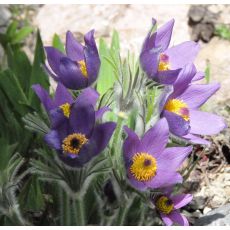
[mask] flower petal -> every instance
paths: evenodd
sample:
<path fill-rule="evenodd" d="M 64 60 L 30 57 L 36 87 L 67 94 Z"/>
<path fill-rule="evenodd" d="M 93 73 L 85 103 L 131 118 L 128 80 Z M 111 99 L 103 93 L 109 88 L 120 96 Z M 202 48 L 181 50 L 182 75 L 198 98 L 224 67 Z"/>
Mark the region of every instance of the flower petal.
<path fill-rule="evenodd" d="M 184 139 L 192 143 L 197 144 L 206 145 L 210 146 L 211 143 L 208 141 L 204 139 L 199 137 L 200 136 L 194 135 L 189 133 L 189 134 L 186 135 L 182 137 Z"/>
<path fill-rule="evenodd" d="M 159 114 L 161 113 L 164 108 L 165 104 L 166 104 L 169 97 L 169 95 L 170 97 L 173 91 L 173 87 L 170 85 L 166 85 L 163 89 L 163 90 L 160 96 L 159 97 L 158 102 Z"/>
<path fill-rule="evenodd" d="M 220 88 L 220 84 L 216 83 L 212 83 L 214 84 L 194 84 L 189 86 L 178 98 L 178 99 L 182 99 L 187 104 L 189 108 L 198 108 L 203 104 Z"/>
<path fill-rule="evenodd" d="M 50 96 L 46 90 L 39 84 L 36 84 L 32 86 L 32 88 L 36 94 L 39 98 L 41 102 L 44 106 L 47 112 L 48 111 L 49 111 L 55 107 L 53 100 L 50 97 Z"/>
<path fill-rule="evenodd" d="M 173 222 L 177 223 L 182 226 L 189 226 L 189 223 L 186 217 L 181 214 L 176 210 L 175 210 L 169 214 L 169 216 Z"/>
<path fill-rule="evenodd" d="M 52 130 L 47 134 L 46 134 L 44 138 L 47 144 L 51 147 L 57 150 L 60 150 L 61 148 L 61 143 L 59 135 L 57 131 L 53 130 Z"/>
<path fill-rule="evenodd" d="M 169 169 L 173 171 L 176 171 L 181 165 L 191 152 L 192 150 L 192 146 L 188 146 L 190 147 L 173 147 L 167 148 L 160 154 L 157 153 L 155 156 L 157 160 L 158 164 L 158 169 L 160 170 Z"/>
<path fill-rule="evenodd" d="M 89 145 L 93 145 L 94 147 L 94 149 L 91 154 L 92 154 L 92 156 L 96 155 L 104 150 L 106 146 L 107 146 L 116 127 L 116 123 L 112 122 L 105 122 L 107 123 L 100 124 L 95 127 L 92 135 L 89 142 Z"/>
<path fill-rule="evenodd" d="M 149 78 L 153 79 L 153 81 L 156 77 L 158 66 L 158 59 L 159 51 L 156 49 L 152 48 L 151 50 L 143 51 L 140 56 L 140 63 L 142 68 Z"/>
<path fill-rule="evenodd" d="M 147 182 L 145 182 L 146 186 L 148 186 L 150 188 L 162 188 L 170 186 L 178 183 L 182 183 L 183 179 L 181 175 L 178 173 L 167 169 L 166 171 L 165 167 L 162 171 L 162 169 L 157 170 L 157 173 L 155 177 L 151 180 Z"/>
<path fill-rule="evenodd" d="M 185 206 L 189 203 L 190 203 L 193 198 L 194 197 L 190 194 L 177 194 L 179 195 L 172 196 L 171 199 L 173 201 L 174 207 L 175 209 L 179 209 Z"/>
<path fill-rule="evenodd" d="M 134 154 L 138 152 L 138 148 L 140 145 L 140 140 L 139 138 L 134 131 L 133 131 L 126 126 L 124 126 L 124 130 L 127 134 L 128 135 L 124 142 L 123 147 L 124 156 L 126 163 L 132 158 Z"/>
<path fill-rule="evenodd" d="M 170 95 L 174 98 L 175 98 L 183 93 L 188 87 L 194 77 L 196 73 L 196 68 L 194 64 L 187 64 L 181 71 L 176 81 L 173 86 L 174 87 L 174 91 L 172 95 Z"/>
<path fill-rule="evenodd" d="M 222 117 L 206 112 L 195 110 L 190 110 L 190 124 L 191 128 L 190 132 L 193 134 L 206 135 L 213 135 L 218 133 L 227 127 Z"/>
<path fill-rule="evenodd" d="M 65 135 L 67 134 L 68 118 L 64 116 L 63 112 L 59 107 L 57 108 L 56 108 L 52 110 L 51 109 L 49 113 L 51 124 L 52 129 L 56 129 L 55 130 L 61 127 L 61 130 L 65 125 L 65 131 L 66 129 Z M 61 132 L 63 135 L 63 130 Z M 64 136 L 63 138 L 65 138 Z"/>
<path fill-rule="evenodd" d="M 200 71 L 196 73 L 192 80 L 194 83 L 194 81 L 198 81 L 204 78 L 205 77 L 205 73 Z"/>
<path fill-rule="evenodd" d="M 174 223 L 173 222 L 169 216 L 170 215 L 166 215 L 160 212 L 160 214 L 162 221 L 166 224 L 164 225 L 170 226 Z"/>
<path fill-rule="evenodd" d="M 81 94 L 77 97 L 76 101 L 80 101 L 83 103 L 88 103 L 93 105 L 94 108 L 96 104 L 99 97 L 99 93 L 94 89 L 90 87 L 87 88 L 83 90 L 82 90 Z"/>
<path fill-rule="evenodd" d="M 184 120 L 183 118 L 176 114 L 168 111 L 164 110 L 163 115 L 167 120 L 169 127 L 169 131 L 175 135 L 178 136 L 182 136 L 187 135 L 190 129 L 190 125 L 188 121 Z"/>
<path fill-rule="evenodd" d="M 59 82 L 56 89 L 55 95 L 54 102 L 56 106 L 57 107 L 63 104 L 67 103 L 71 104 L 73 103 L 73 99 L 71 94 L 70 93 L 64 85 L 63 85 Z"/>
<path fill-rule="evenodd" d="M 66 52 L 68 57 L 73 61 L 77 61 L 84 60 L 84 56 L 83 47 L 74 37 L 72 33 L 69 30 L 66 34 Z"/>
<path fill-rule="evenodd" d="M 98 51 L 94 37 L 94 30 L 91 30 L 86 34 L 84 38 L 85 42 L 84 52 L 87 69 L 88 75 L 88 83 L 89 85 L 93 83 L 96 80 L 99 73 L 100 65 L 101 64 Z"/>
<path fill-rule="evenodd" d="M 162 84 L 174 84 L 175 80 L 176 81 L 181 70 L 182 69 L 175 69 L 175 70 L 159 71 L 157 73 L 157 79 L 156 81 Z"/>
<path fill-rule="evenodd" d="M 188 41 L 172 47 L 168 49 L 164 52 L 169 58 L 170 65 L 172 69 L 176 69 L 184 67 L 186 64 L 194 62 L 194 60 L 196 57 L 200 49 L 200 45 L 197 43 L 192 41 Z"/>
<path fill-rule="evenodd" d="M 153 154 L 162 153 L 168 141 L 169 135 L 169 130 L 167 122 L 165 118 L 162 118 L 151 128 L 146 132 L 141 140 L 141 149 L 144 149 L 141 151 L 145 151 L 148 153 Z"/>
<path fill-rule="evenodd" d="M 156 33 L 154 31 L 157 21 L 153 18 L 152 17 L 152 22 L 151 27 L 143 43 L 141 51 L 142 52 L 149 50 L 151 50 L 154 46 L 155 45 Z"/>
<path fill-rule="evenodd" d="M 128 168 L 127 170 L 127 174 L 129 181 L 132 186 L 138 190 L 143 191 L 144 191 L 148 188 L 147 187 L 145 183 L 137 180 L 133 177 Z"/>
<path fill-rule="evenodd" d="M 88 84 L 88 79 L 82 75 L 82 74 L 76 63 L 75 63 L 68 58 L 62 58 L 60 61 L 60 74 L 59 79 L 63 85 L 68 88 L 77 90 L 78 89 L 86 88 Z"/>
<path fill-rule="evenodd" d="M 157 47 L 161 47 L 162 52 L 166 50 L 168 48 L 171 38 L 174 24 L 175 20 L 173 19 L 172 19 L 169 21 L 158 29 L 157 28 L 156 35 L 155 46 Z"/>
<path fill-rule="evenodd" d="M 70 123 L 70 126 L 73 130 L 73 132 L 85 134 L 87 137 L 88 139 L 91 135 L 95 124 L 95 113 L 94 109 L 92 105 L 87 103 L 86 104 L 81 102 L 75 102 L 72 107 L 71 110 L 69 119 Z"/>
<path fill-rule="evenodd" d="M 59 69 L 60 65 L 60 61 L 63 57 L 67 57 L 65 55 L 55 48 L 53 47 L 45 47 L 46 55 L 47 53 L 47 58 L 49 65 L 54 73 L 58 75 L 60 75 Z"/>
<path fill-rule="evenodd" d="M 105 113 L 111 110 L 109 107 L 105 106 L 101 108 L 95 112 L 96 119 L 99 119 L 103 117 L 104 113 Z"/>

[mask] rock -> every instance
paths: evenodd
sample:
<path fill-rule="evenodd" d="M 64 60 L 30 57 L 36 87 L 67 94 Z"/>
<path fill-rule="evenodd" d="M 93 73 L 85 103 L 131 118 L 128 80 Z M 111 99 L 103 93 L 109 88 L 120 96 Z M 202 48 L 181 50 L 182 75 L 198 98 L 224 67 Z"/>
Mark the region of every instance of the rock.
<path fill-rule="evenodd" d="M 120 39 L 122 42 L 121 47 L 122 53 L 126 55 L 128 49 L 138 54 L 145 37 L 151 25 L 151 21 L 152 17 L 157 18 L 159 26 L 174 17 L 175 21 L 174 32 L 172 38 L 172 44 L 177 44 L 190 39 L 189 33 L 189 29 L 186 22 L 187 20 L 187 12 L 189 8 L 189 5 L 168 5 L 167 7 L 163 5 L 43 5 L 34 20 L 34 24 L 40 28 L 41 34 L 45 45 L 50 45 L 54 34 L 55 33 L 59 34 L 65 41 L 65 34 L 67 30 L 71 30 L 75 34 L 80 32 L 84 34 L 88 31 L 93 28 L 96 30 L 96 38 L 103 37 L 110 41 L 113 29 L 119 30 Z M 174 12 L 180 12 L 177 14 Z"/>
<path fill-rule="evenodd" d="M 213 109 L 213 105 L 222 104 L 228 104 L 230 101 L 229 87 L 230 83 L 230 42 L 226 40 L 221 39 L 217 37 L 213 37 L 209 43 L 207 44 L 201 44 L 201 49 L 195 61 L 198 70 L 200 70 L 204 71 L 207 65 L 207 62 L 209 62 L 210 68 L 210 82 L 218 82 L 221 84 L 221 88 L 215 94 L 212 98 L 206 105 L 206 108 L 210 107 Z"/>
<path fill-rule="evenodd" d="M 201 218 L 196 221 L 194 225 L 199 226 L 230 226 L 230 204 L 229 204 L 222 206 L 209 212 L 201 217 Z"/>
<path fill-rule="evenodd" d="M 9 20 L 11 16 L 11 14 L 9 10 L 8 9 L 7 5 L 0 5 L 0 25 L 1 27 L 6 25 Z"/>
<path fill-rule="evenodd" d="M 195 5 L 191 6 L 189 10 L 188 15 L 190 22 L 190 24 L 197 23 L 201 21 L 204 17 L 207 9 L 206 8 L 204 5 Z"/>

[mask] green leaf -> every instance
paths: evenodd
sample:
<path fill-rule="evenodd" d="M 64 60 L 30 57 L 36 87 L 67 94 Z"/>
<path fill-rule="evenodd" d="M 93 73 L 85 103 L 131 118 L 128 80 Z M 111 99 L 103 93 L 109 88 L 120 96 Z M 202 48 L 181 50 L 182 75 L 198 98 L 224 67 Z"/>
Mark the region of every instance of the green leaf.
<path fill-rule="evenodd" d="M 7 51 L 6 50 L 7 54 L 8 65 L 11 70 L 12 70 L 19 81 L 22 88 L 26 95 L 28 95 L 28 93 L 30 85 L 29 76 L 30 76 L 32 67 L 30 62 L 27 56 L 23 51 L 16 49 L 12 50 L 12 49 L 8 44 Z"/>
<path fill-rule="evenodd" d="M 25 127 L 29 130 L 39 133 L 43 135 L 48 133 L 49 131 L 49 129 L 45 122 L 39 117 L 37 113 L 33 113 L 35 114 L 25 114 L 27 115 L 22 118 L 22 119 L 26 125 Z"/>
<path fill-rule="evenodd" d="M 4 138 L 0 138 L 0 150 L 1 156 L 0 167 L 0 171 L 3 171 L 8 164 L 9 161 L 16 148 L 17 144 L 9 145 L 8 141 Z"/>
<path fill-rule="evenodd" d="M 49 87 L 49 81 L 48 77 L 44 71 L 42 66 L 44 65 L 45 61 L 45 55 L 43 45 L 40 34 L 39 30 L 37 33 L 37 40 L 36 44 L 34 60 L 33 62 L 31 75 L 30 80 L 30 86 L 32 86 L 34 84 L 40 84 L 46 89 L 50 88 Z M 29 95 L 29 99 L 32 105 L 36 108 L 40 108 L 40 102 L 37 97 L 36 95 L 30 87 Z"/>
<path fill-rule="evenodd" d="M 21 206 L 26 211 L 30 211 L 37 212 L 42 210 L 45 208 L 45 204 L 44 197 L 41 190 L 41 185 L 36 175 L 33 175 L 25 184 L 20 193 L 19 198 L 19 202 Z"/>
<path fill-rule="evenodd" d="M 16 44 L 17 43 L 22 42 L 22 40 L 26 38 L 29 34 L 33 32 L 33 28 L 29 26 L 24 26 L 26 27 L 21 28 L 12 38 L 11 40 L 12 44 Z"/>
<path fill-rule="evenodd" d="M 64 45 L 61 40 L 59 36 L 56 34 L 55 34 L 53 38 L 52 44 L 53 46 L 54 47 L 63 53 L 65 53 L 65 50 Z"/>
<path fill-rule="evenodd" d="M 18 27 L 18 21 L 13 21 L 8 27 L 6 33 L 8 38 L 13 38 L 13 37 L 15 34 Z"/>
<path fill-rule="evenodd" d="M 120 44 L 119 35 L 117 31 L 115 30 L 114 29 L 112 37 L 111 50 L 114 50 L 119 51 L 120 49 Z"/>
<path fill-rule="evenodd" d="M 0 87 L 3 91 L 9 101 L 10 102 L 13 109 L 20 114 L 23 115 L 25 114 L 27 110 L 26 106 L 23 106 L 24 103 L 25 105 L 29 104 L 29 103 L 26 97 L 18 79 L 17 79 L 12 71 L 8 70 L 7 70 L 0 73 Z"/>
<path fill-rule="evenodd" d="M 205 76 L 206 82 L 207 84 L 211 82 L 210 81 L 211 69 L 210 62 L 208 62 L 206 63 Z"/>
<path fill-rule="evenodd" d="M 100 39 L 99 44 L 99 52 L 101 61 L 101 65 L 97 83 L 97 90 L 100 94 L 102 96 L 109 88 L 113 87 L 113 85 L 116 80 L 115 74 L 114 71 L 114 66 L 113 66 L 105 59 L 108 58 L 109 58 L 110 51 L 107 45 L 103 39 Z"/>

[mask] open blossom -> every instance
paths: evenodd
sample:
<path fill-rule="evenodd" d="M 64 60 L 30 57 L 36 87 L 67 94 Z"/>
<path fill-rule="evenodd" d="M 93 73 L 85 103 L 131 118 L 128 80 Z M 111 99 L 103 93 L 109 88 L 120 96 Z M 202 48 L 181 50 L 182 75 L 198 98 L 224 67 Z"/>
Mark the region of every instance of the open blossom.
<path fill-rule="evenodd" d="M 99 93 L 94 89 L 90 87 L 87 88 L 82 91 L 77 98 L 78 99 L 74 99 L 70 92 L 69 92 L 67 88 L 66 88 L 59 82 L 56 89 L 54 98 L 52 99 L 49 94 L 41 85 L 37 84 L 33 85 L 32 87 L 35 92 L 51 118 L 52 128 L 60 123 L 67 121 L 70 115 L 70 110 L 71 106 L 76 100 L 91 104 L 95 107 L 97 101 L 99 97 Z M 104 113 L 110 109 L 107 107 L 102 107 L 102 108 L 95 112 L 96 118 L 96 119 L 101 118 Z"/>
<path fill-rule="evenodd" d="M 191 41 L 187 41 L 169 48 L 172 32 L 174 24 L 174 18 L 161 27 L 154 32 L 154 29 L 156 25 L 156 21 L 154 18 L 152 21 L 152 26 L 143 44 L 140 56 L 140 61 L 142 69 L 146 72 L 147 76 L 157 82 L 164 84 L 173 84 L 177 78 L 180 71 L 186 64 L 193 62 L 200 48 L 198 43 Z"/>
<path fill-rule="evenodd" d="M 45 135 L 45 140 L 49 146 L 55 149 L 58 153 L 59 158 L 66 164 L 72 167 L 81 167 L 95 156 L 102 152 L 106 146 L 107 146 L 116 126 L 115 122 L 108 122 L 101 124 L 96 124 L 96 120 L 94 108 L 92 104 L 83 102 L 82 100 L 77 100 L 71 107 L 71 109 L 68 122 L 65 122 L 51 129 L 49 133 Z"/>
<path fill-rule="evenodd" d="M 172 92 L 165 92 L 162 96 L 160 103 L 160 107 L 161 117 L 165 117 L 168 123 L 170 132 L 178 137 L 183 138 L 190 141 L 194 143 L 203 144 L 209 144 L 209 142 L 201 138 L 200 139 L 200 135 L 213 135 L 218 133 L 224 129 L 226 125 L 222 117 L 206 112 L 200 111 L 200 107 L 220 88 L 220 85 L 215 83 L 209 84 L 194 84 L 194 82 L 202 78 L 202 74 L 196 72 L 196 67 L 192 64 L 187 64 L 180 73 L 177 80 L 173 86 Z"/>
<path fill-rule="evenodd" d="M 97 48 L 94 37 L 94 30 L 90 30 L 84 37 L 85 42 L 85 46 L 84 46 L 78 42 L 70 31 L 67 32 L 66 37 L 66 54 L 61 53 L 60 51 L 53 47 L 45 47 L 46 52 L 49 65 L 50 66 L 46 66 L 46 69 L 53 78 L 57 81 L 62 83 L 66 87 L 70 89 L 76 90 L 85 88 L 89 86 L 96 81 L 99 72 L 100 66 L 100 60 Z M 52 69 L 50 71 L 49 67 Z"/>
<path fill-rule="evenodd" d="M 128 179 L 132 186 L 139 190 L 144 190 L 148 188 L 157 188 L 166 187 L 178 183 L 182 183 L 182 179 L 181 175 L 177 171 L 177 170 L 192 150 L 192 146 L 186 147 L 175 147 L 165 148 L 168 141 L 169 133 L 167 121 L 163 118 L 153 127 L 147 131 L 141 139 L 131 130 L 127 127 L 123 127 L 128 136 L 124 142 L 123 148 L 125 165 Z"/>
<path fill-rule="evenodd" d="M 168 226 L 173 225 L 171 224 L 176 223 L 183 226 L 187 226 L 190 224 L 189 223 L 186 217 L 179 212 L 179 209 L 185 206 L 189 203 L 190 203 L 193 197 L 191 194 L 181 194 L 173 195 L 169 192 L 168 191 L 163 194 L 158 196 L 154 199 L 151 201 L 154 203 L 157 210 L 160 215 L 160 216 L 164 223 Z"/>

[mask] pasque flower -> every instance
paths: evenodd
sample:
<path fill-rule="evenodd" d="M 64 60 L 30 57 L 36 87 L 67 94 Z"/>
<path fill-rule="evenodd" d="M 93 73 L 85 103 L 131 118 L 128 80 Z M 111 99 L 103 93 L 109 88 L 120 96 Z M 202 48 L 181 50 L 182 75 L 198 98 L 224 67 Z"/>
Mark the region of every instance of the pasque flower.
<path fill-rule="evenodd" d="M 143 44 L 140 56 L 140 63 L 142 68 L 146 73 L 148 77 L 159 83 L 164 84 L 173 84 L 178 76 L 181 69 L 187 64 L 193 62 L 199 50 L 199 44 L 192 41 L 187 41 L 175 46 L 168 48 L 170 43 L 174 22 L 174 18 L 161 27 L 154 32 L 156 25 L 156 20 L 152 18 L 152 26 Z"/>
<path fill-rule="evenodd" d="M 154 199 L 151 201 L 154 203 L 157 210 L 160 215 L 160 216 L 164 223 L 168 226 L 173 225 L 171 224 L 176 223 L 183 226 L 187 226 L 190 224 L 189 223 L 186 217 L 179 212 L 179 209 L 185 206 L 189 203 L 190 203 L 193 197 L 191 194 L 180 194 L 174 195 L 168 190 L 163 194 L 158 196 Z"/>
<path fill-rule="evenodd" d="M 55 126 L 62 122 L 64 122 L 69 119 L 70 113 L 70 109 L 75 100 L 67 88 L 59 82 L 56 89 L 54 98 L 51 98 L 49 94 L 41 85 L 37 84 L 33 85 L 32 87 L 35 92 L 39 98 L 49 115 L 51 119 L 51 124 L 53 128 Z M 94 89 L 90 87 L 88 87 L 81 92 L 77 98 L 78 101 L 82 101 L 85 103 L 93 104 L 94 108 L 99 97 L 99 93 Z M 109 110 L 109 108 L 107 107 L 102 107 L 102 108 L 95 112 L 96 119 L 101 118 L 104 113 L 105 112 Z"/>
<path fill-rule="evenodd" d="M 206 112 L 199 110 L 202 105 L 220 88 L 220 85 L 215 83 L 209 84 L 194 84 L 195 81 L 202 78 L 202 74 L 196 72 L 196 67 L 192 64 L 187 64 L 180 73 L 173 87 L 166 87 L 166 91 L 164 92 L 160 101 L 160 107 L 161 117 L 165 117 L 168 123 L 170 132 L 175 135 L 190 141 L 194 143 L 203 144 L 209 144 L 209 142 L 201 138 L 200 139 L 200 135 L 213 135 L 218 133 L 226 127 L 222 117 Z M 168 88 L 170 90 L 167 92 Z"/>
<path fill-rule="evenodd" d="M 182 183 L 182 176 L 176 171 L 179 167 L 192 150 L 192 146 L 186 147 L 174 147 L 166 148 L 169 136 L 169 131 L 167 122 L 165 118 L 163 118 L 156 123 L 156 125 L 148 130 L 141 139 L 131 130 L 125 126 L 124 129 L 128 136 L 124 142 L 123 149 L 124 155 L 124 159 L 127 172 L 127 176 L 132 186 L 139 190 L 144 190 L 148 188 L 157 188 L 166 187 L 178 183 Z"/>
<path fill-rule="evenodd" d="M 59 157 L 63 162 L 69 166 L 74 167 L 81 167 L 95 156 L 104 150 L 108 143 L 113 133 L 116 126 L 115 122 L 108 122 L 101 124 L 95 124 L 95 113 L 93 105 L 77 99 L 71 107 L 71 109 L 69 117 L 68 122 L 64 122 L 52 129 L 50 131 L 45 137 L 45 140 L 50 147 L 54 148 L 57 152 Z"/>
<path fill-rule="evenodd" d="M 84 37 L 85 42 L 85 46 L 84 46 L 78 42 L 70 31 L 67 32 L 66 37 L 66 54 L 64 54 L 55 48 L 53 47 L 45 47 L 46 52 L 49 65 L 50 67 L 46 66 L 46 69 L 53 78 L 57 81 L 62 83 L 66 87 L 70 89 L 76 90 L 85 88 L 89 86 L 96 81 L 99 72 L 100 66 L 100 60 L 97 48 L 94 37 L 94 30 L 90 30 Z"/>

